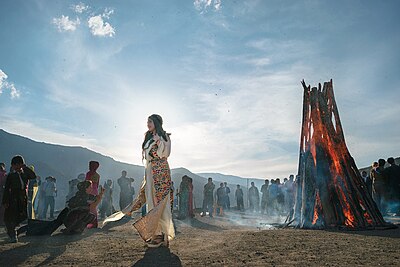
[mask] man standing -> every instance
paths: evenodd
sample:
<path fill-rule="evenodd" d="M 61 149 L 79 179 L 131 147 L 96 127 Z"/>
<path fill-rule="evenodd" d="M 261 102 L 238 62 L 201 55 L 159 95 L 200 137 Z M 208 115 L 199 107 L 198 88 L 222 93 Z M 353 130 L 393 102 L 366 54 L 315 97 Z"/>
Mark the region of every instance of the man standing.
<path fill-rule="evenodd" d="M 223 210 L 226 203 L 226 191 L 224 187 L 224 183 L 220 183 L 220 187 L 218 188 L 216 193 L 217 197 L 217 204 L 215 210 L 215 214 L 219 214 L 221 217 L 223 214 Z"/>
<path fill-rule="evenodd" d="M 251 182 L 251 186 L 249 190 L 249 197 L 250 211 L 252 212 L 257 211 L 258 213 L 259 209 L 259 201 L 260 203 L 259 194 L 258 188 L 254 185 L 254 182 Z"/>
<path fill-rule="evenodd" d="M 47 212 L 49 205 L 50 207 L 50 219 L 54 219 L 55 198 L 57 194 L 56 184 L 56 180 L 54 177 L 50 176 L 46 178 L 46 183 L 44 188 L 45 200 L 45 204 L 42 217 L 44 219 L 46 219 Z"/>
<path fill-rule="evenodd" d="M 120 198 L 119 202 L 120 210 L 122 210 L 126 207 L 133 201 L 134 189 L 132 185 L 135 179 L 126 177 L 127 176 L 127 172 L 125 170 L 121 172 L 121 177 L 117 180 L 119 187 L 120 185 Z"/>
<path fill-rule="evenodd" d="M 226 210 L 230 210 L 230 200 L 229 196 L 230 192 L 230 188 L 227 186 L 227 182 L 224 182 L 225 196 L 225 203 L 224 207 Z"/>
<path fill-rule="evenodd" d="M 113 190 L 112 185 L 112 181 L 113 180 L 109 179 L 105 182 L 104 187 L 104 192 L 100 208 L 100 217 L 103 218 L 104 218 L 111 215 L 114 211 L 113 212 L 112 195 Z"/>
<path fill-rule="evenodd" d="M 18 242 L 18 241 L 15 229 L 17 225 L 24 221 L 27 217 L 27 188 L 28 180 L 36 179 L 36 174 L 30 169 L 25 165 L 24 160 L 21 156 L 16 156 L 12 158 L 11 164 L 12 170 L 7 176 L 6 181 L 4 188 L 4 194 L 2 200 L 2 205 L 5 209 L 4 217 L 4 221 L 6 226 L 7 232 L 11 242 Z"/>
<path fill-rule="evenodd" d="M 384 166 L 386 162 L 384 159 L 380 159 L 379 158 L 378 163 L 374 162 L 372 168 L 371 173 L 371 177 L 373 180 L 373 189 L 374 199 L 379 209 L 384 216 L 387 212 L 386 207 L 386 198 L 388 194 L 387 190 L 388 192 L 387 180 L 384 174 Z"/>
<path fill-rule="evenodd" d="M 213 197 L 214 193 L 215 186 L 213 182 L 212 181 L 212 177 L 208 178 L 208 182 L 205 186 L 204 184 L 203 199 L 203 211 L 202 216 L 205 216 L 207 211 L 209 212 L 209 216 L 212 217 L 214 201 Z"/>
<path fill-rule="evenodd" d="M 385 169 L 383 174 L 387 177 L 389 189 L 388 188 L 389 194 L 389 199 L 391 208 L 391 212 L 398 213 L 400 212 L 400 168 L 399 166 L 395 164 L 395 161 L 393 157 L 391 157 L 386 160 L 391 165 Z"/>
<path fill-rule="evenodd" d="M 261 212 L 263 215 L 266 211 L 267 210 L 268 194 L 269 181 L 267 178 L 264 185 L 262 185 L 261 190 L 262 195 L 261 206 Z"/>
<path fill-rule="evenodd" d="M 244 209 L 243 191 L 240 187 L 239 183 L 237 186 L 236 192 L 235 190 L 235 195 L 237 203 L 237 208 L 239 211 L 243 211 Z"/>

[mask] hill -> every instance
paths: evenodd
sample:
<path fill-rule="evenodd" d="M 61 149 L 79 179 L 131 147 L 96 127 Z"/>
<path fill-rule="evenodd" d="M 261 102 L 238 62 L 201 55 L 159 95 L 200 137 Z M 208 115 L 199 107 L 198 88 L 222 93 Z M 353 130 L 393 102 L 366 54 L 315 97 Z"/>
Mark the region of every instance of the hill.
<path fill-rule="evenodd" d="M 88 161 L 95 160 L 100 162 L 100 167 L 98 171 L 101 177 L 101 184 L 108 179 L 112 179 L 114 182 L 113 198 L 115 207 L 118 208 L 119 190 L 116 181 L 120 176 L 122 170 L 126 170 L 129 177 L 135 178 L 134 186 L 137 193 L 139 189 L 143 178 L 144 168 L 145 167 L 116 161 L 112 158 L 82 147 L 72 147 L 39 142 L 14 134 L 12 134 L 0 129 L 0 162 L 4 162 L 9 169 L 10 160 L 13 156 L 18 154 L 24 156 L 27 165 L 33 165 L 37 173 L 43 179 L 49 175 L 56 177 L 57 181 L 58 195 L 56 199 L 56 209 L 60 209 L 64 207 L 65 203 L 65 198 L 68 192 L 68 182 L 72 179 L 76 178 L 80 173 L 85 173 L 88 169 Z M 202 189 L 207 180 L 206 176 L 195 174 L 184 168 L 171 169 L 171 175 L 176 188 L 178 188 L 183 175 L 187 175 L 193 178 L 194 190 L 194 199 L 196 207 L 201 207 L 203 199 Z M 229 182 L 232 192 L 238 180 L 246 181 L 242 178 L 235 176 L 235 181 L 231 183 L 224 175 L 216 173 L 211 175 L 215 178 L 215 183 L 217 187 L 220 182 L 225 181 Z M 231 193 L 231 201 L 233 205 L 234 192 Z M 243 186 L 245 183 L 241 182 Z"/>

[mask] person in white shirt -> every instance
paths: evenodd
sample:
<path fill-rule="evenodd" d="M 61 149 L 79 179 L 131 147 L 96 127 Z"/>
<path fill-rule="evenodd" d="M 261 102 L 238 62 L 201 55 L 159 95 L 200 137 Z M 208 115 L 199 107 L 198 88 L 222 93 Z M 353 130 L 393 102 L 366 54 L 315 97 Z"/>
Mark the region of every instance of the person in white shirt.
<path fill-rule="evenodd" d="M 41 218 L 46 219 L 48 207 L 50 206 L 50 219 L 54 219 L 54 214 L 55 198 L 57 195 L 56 183 L 56 179 L 54 177 L 50 176 L 46 178 L 46 182 L 43 187 L 42 192 L 45 196 L 45 203 L 43 213 Z"/>

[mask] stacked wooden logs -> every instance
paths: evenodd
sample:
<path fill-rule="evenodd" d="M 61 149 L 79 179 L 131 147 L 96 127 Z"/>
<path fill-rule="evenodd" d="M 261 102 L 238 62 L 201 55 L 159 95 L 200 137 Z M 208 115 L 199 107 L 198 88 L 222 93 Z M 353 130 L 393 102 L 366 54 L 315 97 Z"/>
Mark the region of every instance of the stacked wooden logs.
<path fill-rule="evenodd" d="M 303 79 L 302 84 L 304 89 L 303 104 L 303 115 L 301 132 L 298 177 L 296 181 L 297 191 L 293 217 L 297 227 L 304 228 L 319 228 L 342 227 L 357 229 L 368 229 L 387 225 L 368 191 L 355 163 L 347 148 L 337 107 L 334 96 L 332 80 L 324 83 L 323 89 L 319 83 L 318 88 L 307 86 Z"/>

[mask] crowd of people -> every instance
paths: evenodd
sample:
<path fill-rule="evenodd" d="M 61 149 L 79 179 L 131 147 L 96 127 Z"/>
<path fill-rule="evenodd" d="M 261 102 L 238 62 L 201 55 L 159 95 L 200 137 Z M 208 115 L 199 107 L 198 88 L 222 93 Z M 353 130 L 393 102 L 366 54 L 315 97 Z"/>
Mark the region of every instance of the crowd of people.
<path fill-rule="evenodd" d="M 100 180 L 100 175 L 96 172 L 100 165 L 98 161 L 89 161 L 89 170 L 86 175 L 82 173 L 75 179 L 69 181 L 69 191 L 66 197 L 65 208 L 60 211 L 55 219 L 55 199 L 57 195 L 56 178 L 52 176 L 47 177 L 43 183 L 40 177 L 36 174 L 33 166 L 27 166 L 22 156 L 15 156 L 11 161 L 11 168 L 7 174 L 5 163 L 0 163 L 0 224 L 5 226 L 11 242 L 18 242 L 18 235 L 25 232 L 29 235 L 50 235 L 63 224 L 66 228 L 62 230 L 66 234 L 82 233 L 85 228 L 98 228 L 98 223 L 97 216 L 99 211 L 101 219 L 110 215 L 115 211 L 112 198 L 112 179 L 107 179 L 102 188 L 99 184 Z M 120 199 L 120 208 L 123 209 L 132 202 L 135 192 L 132 184 L 135 179 L 126 177 L 127 172 L 123 170 L 122 175 L 117 181 L 121 188 Z M 16 228 L 19 224 L 26 224 L 18 229 Z"/>
<path fill-rule="evenodd" d="M 0 224 L 4 224 L 11 241 L 16 243 L 18 234 L 25 232 L 34 235 L 51 234 L 63 224 L 67 227 L 62 231 L 67 234 L 80 233 L 86 228 L 98 228 L 98 222 L 97 217 L 100 212 L 100 219 L 112 215 L 116 210 L 113 204 L 113 181 L 109 179 L 105 181 L 104 186 L 100 186 L 100 175 L 96 172 L 100 165 L 97 161 L 89 161 L 89 171 L 85 174 L 81 174 L 75 179 L 69 181 L 69 190 L 64 208 L 55 219 L 55 199 L 57 195 L 56 178 L 49 176 L 43 181 L 36 174 L 33 166 L 26 166 L 22 156 L 15 156 L 11 161 L 10 173 L 6 173 L 6 167 L 5 163 L 0 163 Z M 372 196 L 382 214 L 386 215 L 390 213 L 400 214 L 400 166 L 396 165 L 393 157 L 386 160 L 381 159 L 373 163 L 370 172 L 362 171 L 361 176 L 365 184 L 367 192 Z M 275 216 L 288 214 L 294 206 L 295 196 L 295 184 L 294 175 L 290 175 L 289 179 L 284 178 L 282 183 L 279 178 L 270 180 L 266 179 L 260 190 L 253 181 L 247 191 L 248 212 L 258 213 Z M 220 184 L 217 189 L 210 176 L 203 189 L 203 202 L 201 216 L 223 216 L 224 212 L 231 209 L 231 202 L 230 198 L 231 190 L 226 182 Z M 178 214 L 177 218 L 181 220 L 195 217 L 193 190 L 193 179 L 184 174 L 179 187 L 176 191 L 171 181 L 171 199 L 174 195 L 178 197 L 171 202 L 171 209 L 178 203 Z M 127 172 L 122 170 L 121 177 L 116 180 L 120 188 L 119 207 L 121 211 L 131 204 L 134 199 L 135 191 L 133 185 L 134 179 L 127 177 Z M 244 189 L 238 184 L 234 193 L 234 197 L 236 201 L 236 211 L 245 211 L 245 198 Z M 16 231 L 16 227 L 25 220 L 27 224 Z"/>
<path fill-rule="evenodd" d="M 378 162 L 373 162 L 372 167 L 369 174 L 364 170 L 361 175 L 367 187 L 367 191 L 370 193 L 382 214 L 386 215 L 390 213 L 393 214 L 400 214 L 400 166 L 396 165 L 394 158 L 392 157 L 387 159 L 387 161 L 383 159 L 379 159 Z M 384 166 L 388 163 L 387 167 Z"/>
<path fill-rule="evenodd" d="M 392 157 L 386 160 L 380 159 L 373 163 L 369 175 L 366 171 L 362 171 L 361 175 L 365 183 L 367 190 L 374 200 L 383 215 L 392 214 L 400 214 L 400 166 L 396 165 L 394 158 Z M 294 205 L 296 192 L 294 175 L 290 175 L 289 178 L 284 178 L 282 183 L 279 178 L 270 180 L 266 179 L 260 190 L 252 181 L 247 193 L 248 211 L 274 216 L 278 215 L 285 216 L 290 212 Z M 203 187 L 203 202 L 201 216 L 209 215 L 211 218 L 215 215 L 223 215 L 225 210 L 230 210 L 230 195 L 231 191 L 226 182 L 220 184 L 219 188 L 216 187 L 211 176 Z M 236 202 L 236 210 L 245 211 L 244 204 L 245 202 L 243 189 L 238 183 L 234 195 Z M 180 219 L 188 217 L 187 209 L 189 201 L 185 192 L 180 199 L 179 208 Z M 185 187 L 185 179 L 192 179 L 189 177 L 183 176 L 181 186 Z M 193 195 L 193 186 L 190 181 L 190 195 Z M 190 212 L 190 217 L 194 214 L 191 207 Z M 190 199 L 190 207 L 194 206 Z"/>
<path fill-rule="evenodd" d="M 277 179 L 265 180 L 265 184 L 263 184 L 260 191 L 253 181 L 251 185 L 247 192 L 248 196 L 248 211 L 253 212 L 261 212 L 262 214 L 275 215 L 282 215 L 288 212 L 294 203 L 294 177 L 292 174 L 289 179 L 285 178 L 283 183 L 281 183 L 279 178 Z M 223 210 L 230 210 L 230 195 L 231 191 L 226 182 L 220 184 L 220 186 L 214 194 L 215 186 L 210 176 L 206 185 L 204 185 L 203 196 L 202 217 L 208 214 L 211 218 L 214 215 L 223 215 Z M 243 189 L 238 183 L 234 194 L 236 202 L 236 210 L 241 211 L 245 211 L 244 204 L 245 202 Z"/>
<path fill-rule="evenodd" d="M 69 182 L 69 191 L 67 196 L 65 208 L 55 218 L 55 199 L 57 195 L 56 178 L 49 176 L 43 184 L 36 174 L 33 166 L 29 167 L 25 164 L 23 157 L 18 155 L 12 158 L 10 172 L 6 173 L 6 164 L 0 163 L 0 224 L 4 224 L 11 242 L 18 242 L 18 235 L 22 233 L 29 235 L 50 235 L 62 225 L 66 227 L 61 231 L 67 234 L 82 233 L 84 229 L 98 228 L 98 213 L 104 219 L 103 223 L 120 220 L 125 216 L 131 216 L 133 212 L 141 210 L 143 216 L 133 224 L 148 247 L 168 246 L 175 234 L 172 218 L 174 191 L 167 159 L 170 155 L 171 147 L 170 135 L 162 128 L 163 120 L 160 115 L 154 114 L 147 118 L 147 130 L 142 145 L 142 157 L 146 161 L 144 179 L 138 195 L 134 198 L 135 191 L 133 186 L 134 178 L 127 178 L 127 172 L 123 170 L 121 176 L 117 181 L 120 188 L 119 211 L 114 213 L 115 209 L 113 205 L 113 181 L 109 179 L 105 181 L 103 188 L 100 184 L 100 176 L 97 171 L 100 166 L 98 161 L 89 161 L 89 169 L 86 174 L 82 174 Z M 179 189 L 180 199 L 187 198 L 186 202 L 192 203 L 191 179 L 185 176 L 184 183 Z M 182 216 L 192 216 L 193 207 L 189 205 Z M 50 217 L 45 221 L 50 206 Z M 26 224 L 17 229 L 21 223 Z"/>

